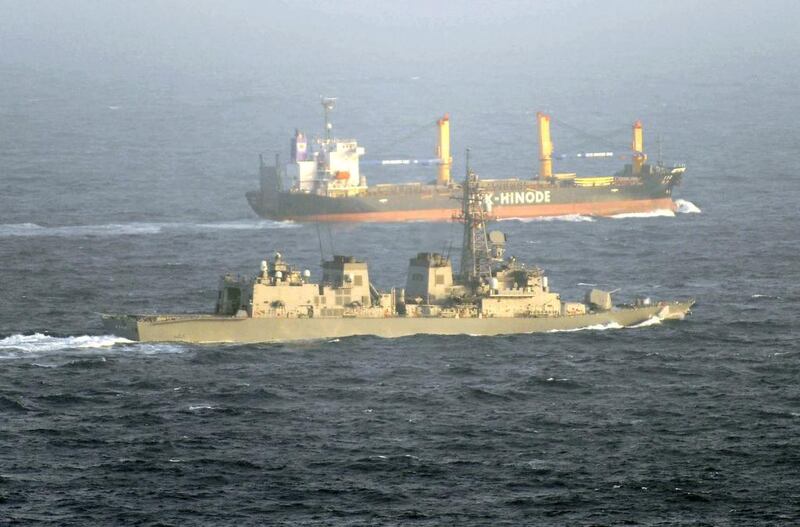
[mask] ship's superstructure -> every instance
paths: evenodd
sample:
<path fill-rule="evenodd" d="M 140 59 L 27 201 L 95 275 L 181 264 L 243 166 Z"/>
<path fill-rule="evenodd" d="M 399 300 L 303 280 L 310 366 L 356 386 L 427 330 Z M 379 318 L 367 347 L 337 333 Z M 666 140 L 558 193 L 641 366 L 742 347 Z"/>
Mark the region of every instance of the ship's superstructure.
<path fill-rule="evenodd" d="M 383 160 L 381 164 L 428 164 L 437 166 L 437 178 L 430 183 L 385 184 L 369 185 L 361 169 L 365 150 L 355 139 L 335 139 L 330 116 L 336 99 L 326 98 L 322 102 L 325 113 L 325 137 L 311 141 L 299 130 L 291 140 L 290 161 L 284 165 L 276 158 L 275 165 L 260 164 L 261 183 L 259 190 L 246 193 L 252 208 L 261 216 L 269 219 L 322 222 L 335 221 L 450 221 L 458 211 L 454 204 L 464 193 L 459 182 L 452 182 L 450 175 L 452 162 L 450 136 L 450 117 L 446 115 L 437 120 L 438 140 L 435 158 L 418 160 Z M 550 127 L 551 117 L 541 112 L 536 115 L 539 143 L 539 170 L 535 177 L 482 180 L 481 184 L 495 218 L 519 218 L 576 214 L 605 216 L 623 213 L 673 209 L 672 190 L 681 180 L 685 169 L 682 165 L 669 166 L 648 163 L 643 144 L 643 129 L 640 120 L 633 124 L 629 164 L 616 174 L 601 176 L 580 176 L 575 173 L 558 173 L 553 171 L 554 153 Z M 610 157 L 611 152 L 580 153 L 583 158 Z"/>
<path fill-rule="evenodd" d="M 251 342 L 333 338 L 365 334 L 393 337 L 422 333 L 491 335 L 573 329 L 600 324 L 634 325 L 656 317 L 662 319 L 684 318 L 694 301 L 654 303 L 638 299 L 633 305 L 613 307 L 610 292 L 590 290 L 584 302 L 565 301 L 550 288 L 547 278 L 542 270 L 505 257 L 506 236 L 500 231 L 487 231 L 488 200 L 476 174 L 469 172 L 463 184 L 462 206 L 457 218 L 464 226 L 461 271 L 455 275 L 450 257 L 437 253 L 420 253 L 410 259 L 405 287 L 381 292 L 372 284 L 367 263 L 350 256 L 335 256 L 322 264 L 322 277 L 316 282 L 312 281 L 310 271 L 293 268 L 280 253 L 262 262 L 259 273 L 253 279 L 226 275 L 221 280 L 215 312 L 209 315 L 104 315 L 105 327 L 118 334 L 137 340 L 205 342 Z"/>
<path fill-rule="evenodd" d="M 325 137 L 310 144 L 308 139 L 301 131 L 296 130 L 290 144 L 290 162 L 285 165 L 285 174 L 291 183 L 291 188 L 297 192 L 334 197 L 357 196 L 367 189 L 366 180 L 360 173 L 360 158 L 366 151 L 353 139 L 334 139 L 330 112 L 334 109 L 335 99 L 325 97 L 322 101 L 325 112 Z M 282 189 L 283 183 L 282 179 L 273 179 L 272 184 L 279 183 Z M 277 171 L 273 177 L 278 178 Z"/>

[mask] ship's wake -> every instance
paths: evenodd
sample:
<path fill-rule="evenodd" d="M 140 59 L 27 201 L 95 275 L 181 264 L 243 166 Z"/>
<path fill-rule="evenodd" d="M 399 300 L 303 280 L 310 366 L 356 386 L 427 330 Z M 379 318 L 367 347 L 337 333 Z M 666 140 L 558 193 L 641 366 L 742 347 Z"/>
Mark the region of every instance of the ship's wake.
<path fill-rule="evenodd" d="M 28 335 L 16 334 L 0 339 L 0 359 L 34 358 L 46 355 L 56 355 L 64 353 L 78 353 L 95 354 L 99 352 L 106 353 L 113 349 L 124 353 L 135 352 L 143 354 L 171 353 L 184 351 L 181 346 L 169 344 L 143 344 L 113 335 L 87 335 L 60 337 L 38 333 Z"/>
<path fill-rule="evenodd" d="M 107 224 L 60 226 L 44 226 L 34 223 L 20 223 L 16 224 L 0 224 L 0 237 L 86 237 L 132 235 L 155 234 L 161 232 L 164 224 L 147 223 Z"/>
<path fill-rule="evenodd" d="M 568 214 L 570 215 L 551 216 L 527 217 L 512 217 L 499 219 L 499 221 L 518 221 L 523 223 L 536 222 L 549 222 L 553 221 L 576 222 L 592 222 L 597 221 L 593 217 L 584 215 L 574 214 Z"/>
<path fill-rule="evenodd" d="M 674 217 L 678 214 L 696 214 L 701 213 L 701 209 L 691 202 L 683 199 L 675 200 L 675 210 L 665 209 L 659 209 L 651 211 L 643 212 L 623 213 L 610 216 L 610 218 L 615 219 L 640 218 L 667 217 Z"/>
<path fill-rule="evenodd" d="M 107 237 L 129 235 L 148 235 L 175 232 L 198 232 L 212 230 L 262 230 L 292 228 L 300 225 L 293 222 L 282 222 L 266 220 L 241 220 L 237 221 L 200 223 L 180 222 L 149 223 L 145 222 L 117 223 L 81 225 L 53 226 L 45 226 L 33 223 L 0 224 L 0 238 L 9 237 Z"/>
<path fill-rule="evenodd" d="M 624 213 L 612 215 L 609 218 L 616 219 L 641 218 L 669 217 L 675 217 L 675 213 L 671 210 L 667 209 L 658 209 L 651 211 L 644 212 Z"/>
<path fill-rule="evenodd" d="M 207 230 L 250 230 L 273 229 L 295 228 L 300 226 L 300 224 L 289 221 L 253 220 L 236 221 L 211 223 L 186 224 L 182 224 L 186 229 Z"/>
<path fill-rule="evenodd" d="M 615 219 L 649 218 L 668 217 L 675 217 L 676 213 L 681 214 L 696 214 L 701 212 L 701 209 L 688 200 L 679 199 L 675 201 L 675 210 L 665 209 L 659 209 L 643 212 L 639 212 L 621 213 L 608 216 L 606 218 Z M 499 221 L 517 221 L 525 223 L 532 222 L 549 222 L 554 221 L 577 222 L 595 222 L 597 217 L 577 214 L 569 214 L 567 215 L 531 217 L 530 218 L 518 217 L 513 217 L 500 219 Z"/>
<path fill-rule="evenodd" d="M 30 335 L 15 334 L 0 340 L 0 352 L 11 350 L 25 352 L 49 352 L 65 350 L 107 348 L 116 344 L 133 342 L 127 339 L 110 335 L 92 336 L 88 335 L 64 337 L 56 337 L 37 333 Z"/>

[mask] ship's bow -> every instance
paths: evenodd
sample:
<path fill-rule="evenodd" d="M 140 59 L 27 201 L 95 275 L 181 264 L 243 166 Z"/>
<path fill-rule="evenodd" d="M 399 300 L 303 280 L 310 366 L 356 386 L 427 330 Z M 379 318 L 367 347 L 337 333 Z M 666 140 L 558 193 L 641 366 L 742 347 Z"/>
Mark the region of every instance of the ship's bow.
<path fill-rule="evenodd" d="M 665 304 L 658 313 L 658 317 L 663 320 L 683 320 L 691 311 L 691 309 L 696 302 L 692 299 L 685 301 L 678 301 Z"/>

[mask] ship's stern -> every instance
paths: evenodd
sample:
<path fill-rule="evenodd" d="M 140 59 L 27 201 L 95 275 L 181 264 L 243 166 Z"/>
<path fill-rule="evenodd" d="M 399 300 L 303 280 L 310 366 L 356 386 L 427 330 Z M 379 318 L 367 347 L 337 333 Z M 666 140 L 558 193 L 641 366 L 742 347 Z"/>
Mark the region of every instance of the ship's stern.
<path fill-rule="evenodd" d="M 283 190 L 282 179 L 279 170 L 277 166 L 267 166 L 260 159 L 259 175 L 260 173 L 260 189 L 246 192 L 246 197 L 252 209 L 260 216 L 269 219 L 277 219 L 278 208 L 280 196 Z"/>
<path fill-rule="evenodd" d="M 104 329 L 109 333 L 117 336 L 136 341 L 140 340 L 138 326 L 139 324 L 138 317 L 131 315 L 105 314 L 101 314 L 102 321 Z"/>

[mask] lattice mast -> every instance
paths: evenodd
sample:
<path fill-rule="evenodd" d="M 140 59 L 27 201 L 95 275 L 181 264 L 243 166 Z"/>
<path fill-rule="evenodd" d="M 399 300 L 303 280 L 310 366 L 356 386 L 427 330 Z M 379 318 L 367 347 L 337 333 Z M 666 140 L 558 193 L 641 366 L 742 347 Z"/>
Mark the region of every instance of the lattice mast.
<path fill-rule="evenodd" d="M 456 219 L 464 224 L 460 274 L 461 279 L 465 285 L 472 285 L 477 286 L 489 282 L 491 278 L 492 261 L 488 233 L 486 229 L 486 222 L 490 220 L 487 209 L 486 195 L 481 189 L 479 183 L 479 177 L 468 168 L 463 187 L 462 209 Z"/>

